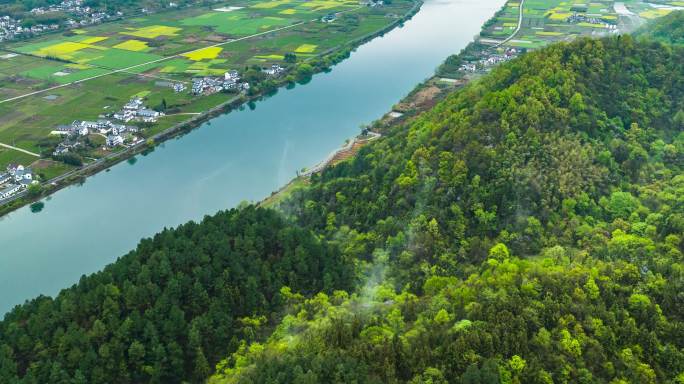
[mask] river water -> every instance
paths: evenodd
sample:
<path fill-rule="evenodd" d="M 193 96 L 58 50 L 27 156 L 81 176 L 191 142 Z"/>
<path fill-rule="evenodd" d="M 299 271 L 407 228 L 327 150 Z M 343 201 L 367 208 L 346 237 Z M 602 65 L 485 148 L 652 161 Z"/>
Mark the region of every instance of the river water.
<path fill-rule="evenodd" d="M 135 247 L 140 238 L 152 235 L 165 227 L 171 227 L 236 205 L 243 201 L 259 201 L 291 180 L 299 168 L 312 166 L 359 132 L 360 125 L 379 118 L 420 82 L 430 76 L 445 57 L 462 49 L 479 32 L 481 25 L 503 5 L 504 0 L 427 0 L 418 14 L 403 26 L 365 44 L 329 73 L 319 74 L 308 84 L 288 90 L 282 89 L 274 96 L 258 103 L 253 111 L 248 108 L 217 117 L 190 133 L 162 144 L 151 153 L 117 165 L 88 179 L 83 185 L 66 188 L 45 199 L 43 211 L 34 214 L 27 206 L 0 219 L 0 314 L 39 294 L 52 295 L 78 281 L 81 275 L 95 272 Z"/>

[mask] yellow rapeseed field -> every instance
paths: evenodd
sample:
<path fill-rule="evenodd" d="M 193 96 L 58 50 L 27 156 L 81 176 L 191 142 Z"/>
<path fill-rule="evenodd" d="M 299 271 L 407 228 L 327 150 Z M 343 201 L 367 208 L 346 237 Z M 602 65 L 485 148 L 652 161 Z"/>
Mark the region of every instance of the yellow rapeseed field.
<path fill-rule="evenodd" d="M 143 51 L 149 48 L 146 42 L 138 40 L 128 40 L 114 46 L 112 47 L 114 48 L 131 51 Z"/>
<path fill-rule="evenodd" d="M 262 9 L 268 9 L 278 7 L 278 6 L 290 3 L 290 0 L 274 0 L 272 1 L 267 1 L 258 3 L 253 6 L 253 8 Z"/>
<path fill-rule="evenodd" d="M 81 39 L 80 43 L 85 44 L 95 44 L 97 43 L 108 39 L 108 37 L 89 37 L 82 40 Z"/>
<path fill-rule="evenodd" d="M 297 53 L 311 53 L 315 51 L 317 47 L 317 45 L 309 44 L 302 44 L 294 51 Z"/>
<path fill-rule="evenodd" d="M 90 48 L 90 45 L 81 43 L 73 42 L 62 42 L 46 47 L 42 48 L 35 52 L 36 55 L 41 56 L 47 56 L 65 58 L 70 54 L 86 48 Z"/>
<path fill-rule="evenodd" d="M 181 28 L 159 25 L 154 25 L 141 28 L 133 29 L 120 33 L 124 34 L 143 38 L 154 39 L 160 36 L 173 36 L 177 34 L 177 32 L 181 31 Z"/>
<path fill-rule="evenodd" d="M 219 55 L 223 48 L 217 47 L 209 47 L 206 48 L 190 52 L 184 55 L 186 57 L 191 60 L 196 61 L 207 59 L 215 59 Z"/>

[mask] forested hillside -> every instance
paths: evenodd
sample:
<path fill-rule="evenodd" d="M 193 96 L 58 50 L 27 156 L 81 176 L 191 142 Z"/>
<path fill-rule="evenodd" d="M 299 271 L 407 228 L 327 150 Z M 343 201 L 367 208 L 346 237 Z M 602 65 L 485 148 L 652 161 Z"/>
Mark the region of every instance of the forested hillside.
<path fill-rule="evenodd" d="M 684 49 L 649 40 L 623 36 L 554 45 L 504 64 L 416 119 L 388 131 L 353 158 L 318 175 L 281 206 L 285 214 L 248 206 L 160 233 L 100 273 L 86 278 L 54 299 L 39 298 L 12 311 L 0 325 L 0 382 L 44 383 L 113 382 L 202 382 L 219 359 L 214 383 L 684 383 L 684 174 Z"/>
<path fill-rule="evenodd" d="M 64 291 L 55 299 L 41 297 L 11 311 L 0 325 L 0 383 L 24 382 L 29 383 L 164 383 L 188 381 L 198 382 L 207 377 L 216 362 L 238 346 L 239 340 L 255 338 L 254 328 L 282 305 L 280 290 L 284 285 L 308 294 L 351 286 L 354 276 L 343 260 L 337 247 L 319 240 L 310 232 L 288 224 L 275 212 L 251 207 L 220 213 L 197 224 L 189 223 L 142 241 L 137 249 L 98 273 L 82 279 L 77 285 Z"/>
<path fill-rule="evenodd" d="M 297 300 L 279 328 L 265 345 L 252 344 L 222 363 L 214 382 L 224 383 L 394 383 L 684 383 L 684 270 L 682 262 L 682 234 L 684 230 L 684 51 L 624 36 L 556 45 L 504 65 L 485 78 L 453 96 L 422 117 L 361 152 L 355 159 L 332 169 L 293 199 L 289 208 L 300 223 L 333 235 L 341 231 L 357 233 L 348 247 L 358 250 L 358 256 L 387 267 L 385 277 L 350 299 L 346 293 Z"/>
<path fill-rule="evenodd" d="M 665 43 L 682 45 L 684 42 L 684 12 L 680 11 L 681 12 L 673 12 L 666 16 L 653 22 L 641 30 L 637 32 L 637 35 L 643 36 L 660 41 Z"/>

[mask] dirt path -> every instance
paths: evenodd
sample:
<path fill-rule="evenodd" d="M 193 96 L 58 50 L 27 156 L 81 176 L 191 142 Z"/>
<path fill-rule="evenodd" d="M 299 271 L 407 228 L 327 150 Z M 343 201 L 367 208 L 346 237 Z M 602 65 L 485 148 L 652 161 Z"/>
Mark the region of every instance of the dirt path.
<path fill-rule="evenodd" d="M 0 143 L 0 146 L 6 148 L 22 152 L 28 154 L 32 156 L 39 157 L 40 159 L 41 155 L 16 147 L 12 146 L 2 143 Z"/>
<path fill-rule="evenodd" d="M 499 47 L 505 44 L 511 40 L 518 34 L 522 27 L 523 18 L 524 6 L 525 0 L 521 0 L 519 7 L 519 15 L 518 24 L 516 29 L 509 37 L 505 39 L 495 46 L 495 48 Z"/>

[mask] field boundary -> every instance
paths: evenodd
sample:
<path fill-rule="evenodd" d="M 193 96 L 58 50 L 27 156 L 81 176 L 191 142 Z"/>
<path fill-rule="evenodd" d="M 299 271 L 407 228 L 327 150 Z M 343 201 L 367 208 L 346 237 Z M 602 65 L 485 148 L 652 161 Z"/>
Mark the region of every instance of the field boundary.
<path fill-rule="evenodd" d="M 37 154 L 33 152 L 23 149 L 9 145 L 8 144 L 0 143 L 0 147 L 2 147 L 13 150 L 19 151 L 32 156 L 39 157 L 43 157 L 39 154 Z"/>
<path fill-rule="evenodd" d="M 511 40 L 519 33 L 522 28 L 524 7 L 525 0 L 521 0 L 520 4 L 519 5 L 519 15 L 518 24 L 516 29 L 510 36 L 493 47 L 497 48 L 505 44 Z"/>

